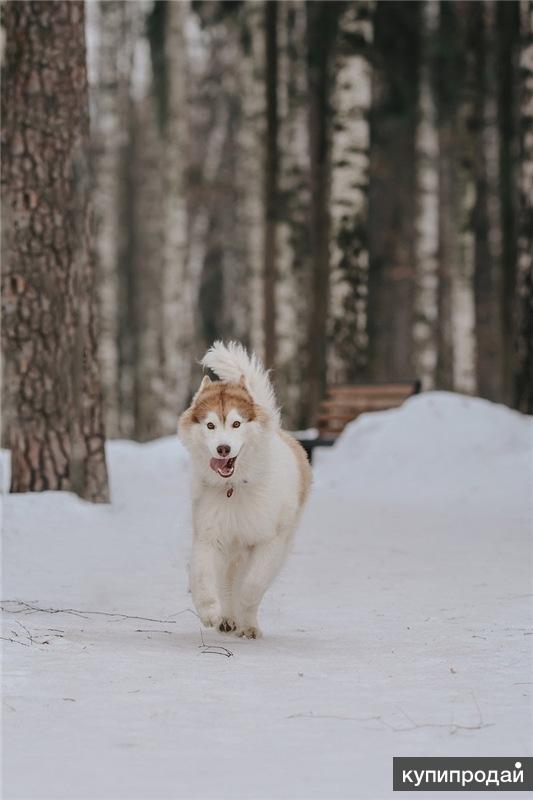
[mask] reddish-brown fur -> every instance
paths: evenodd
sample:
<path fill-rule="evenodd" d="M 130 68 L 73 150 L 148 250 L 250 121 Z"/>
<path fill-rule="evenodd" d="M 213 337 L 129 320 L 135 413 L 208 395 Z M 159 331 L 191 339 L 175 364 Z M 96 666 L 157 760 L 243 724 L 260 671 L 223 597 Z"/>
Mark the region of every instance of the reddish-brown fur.
<path fill-rule="evenodd" d="M 221 420 L 225 421 L 227 414 L 233 409 L 237 410 L 242 417 L 249 421 L 255 420 L 261 424 L 267 424 L 268 416 L 261 407 L 256 406 L 244 384 L 229 383 L 222 381 L 208 382 L 200 391 L 189 408 L 183 414 L 180 421 L 180 427 L 185 428 L 202 421 L 210 411 L 215 412 Z M 305 451 L 296 439 L 285 431 L 280 430 L 279 435 L 291 449 L 297 462 L 300 481 L 299 501 L 302 506 L 309 492 L 312 479 L 312 472 Z"/>
<path fill-rule="evenodd" d="M 295 438 L 285 431 L 280 430 L 279 434 L 292 450 L 296 460 L 299 472 L 300 482 L 300 488 L 299 497 L 300 505 L 303 505 L 310 490 L 312 479 L 312 471 L 305 451 L 299 442 Z"/>
<path fill-rule="evenodd" d="M 246 388 L 239 384 L 217 381 L 209 384 L 203 389 L 195 400 L 191 408 L 192 417 L 193 421 L 198 422 L 205 418 L 211 410 L 216 413 L 223 422 L 231 409 L 235 409 L 245 419 L 249 421 L 256 419 L 258 410 Z"/>

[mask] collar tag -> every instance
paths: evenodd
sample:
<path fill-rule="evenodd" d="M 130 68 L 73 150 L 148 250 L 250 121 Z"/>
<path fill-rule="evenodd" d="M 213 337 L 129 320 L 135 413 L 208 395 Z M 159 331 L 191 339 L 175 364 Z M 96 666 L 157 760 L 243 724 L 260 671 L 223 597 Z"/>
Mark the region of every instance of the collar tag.
<path fill-rule="evenodd" d="M 229 488 L 227 492 L 227 496 L 229 499 L 232 495 L 234 490 L 233 488 Z"/>

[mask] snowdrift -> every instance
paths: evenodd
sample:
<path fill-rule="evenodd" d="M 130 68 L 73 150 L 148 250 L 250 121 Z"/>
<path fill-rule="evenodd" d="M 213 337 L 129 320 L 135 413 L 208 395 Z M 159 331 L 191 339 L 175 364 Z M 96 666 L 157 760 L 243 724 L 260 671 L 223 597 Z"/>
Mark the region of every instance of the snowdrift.
<path fill-rule="evenodd" d="M 354 498 L 366 497 L 402 499 L 417 504 L 433 500 L 460 501 L 475 493 L 482 503 L 511 505 L 512 498 L 519 502 L 525 498 L 524 478 L 531 480 L 533 473 L 533 419 L 509 409 L 484 400 L 442 392 L 414 395 L 398 409 L 364 415 L 349 425 L 331 452 L 323 448 L 318 455 L 318 473 L 325 482 Z M 521 478 L 518 474 L 520 464 L 523 471 Z"/>

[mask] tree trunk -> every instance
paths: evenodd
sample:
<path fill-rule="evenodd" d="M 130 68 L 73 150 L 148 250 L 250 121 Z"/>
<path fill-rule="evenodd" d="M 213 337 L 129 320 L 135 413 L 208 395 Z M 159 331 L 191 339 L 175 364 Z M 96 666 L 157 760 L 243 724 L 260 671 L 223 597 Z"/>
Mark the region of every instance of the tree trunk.
<path fill-rule="evenodd" d="M 456 222 L 452 235 L 457 238 L 458 259 L 452 273 L 452 309 L 453 388 L 457 391 L 474 395 L 477 390 L 474 287 L 475 255 L 476 248 L 474 222 L 476 199 L 476 188 L 474 167 L 480 132 L 476 128 L 476 96 L 478 89 L 476 67 L 477 30 L 473 17 L 474 4 L 464 4 L 456 7 L 442 3 L 442 17 L 452 9 L 456 12 L 457 22 L 451 31 L 453 41 L 450 45 L 456 64 L 454 79 L 458 87 L 457 100 L 454 112 L 456 119 L 455 131 L 456 151 L 454 155 Z M 444 73 L 441 77 L 444 83 L 446 78 Z"/>
<path fill-rule="evenodd" d="M 516 407 L 526 413 L 533 414 L 533 3 L 529 0 L 522 0 L 520 4 L 521 51 L 520 56 L 521 83 L 520 88 L 520 135 L 521 151 L 519 235 L 518 242 L 518 266 L 516 304 L 516 345 L 514 387 L 515 394 L 514 399 Z"/>
<path fill-rule="evenodd" d="M 500 147 L 500 176 L 499 191 L 501 207 L 502 253 L 502 284 L 504 352 L 503 399 L 506 404 L 513 404 L 513 392 L 514 349 L 516 338 L 516 319 L 515 310 L 517 271 L 517 253 L 519 206 L 519 155 L 520 150 L 519 129 L 519 92 L 520 80 L 518 63 L 520 52 L 520 5 L 516 2 L 500 3 L 496 5 L 498 41 L 497 63 Z"/>
<path fill-rule="evenodd" d="M 213 86 L 217 104 L 218 131 L 213 133 L 208 152 L 209 160 L 206 164 L 207 178 L 218 187 L 217 197 L 220 210 L 220 230 L 224 246 L 221 259 L 223 310 L 221 321 L 221 334 L 224 339 L 236 339 L 248 345 L 250 336 L 250 271 L 251 261 L 248 249 L 248 237 L 247 222 L 244 218 L 244 198 L 248 189 L 242 185 L 243 175 L 240 145 L 240 138 L 244 124 L 244 104 L 245 82 L 243 75 L 243 63 L 246 57 L 243 42 L 243 32 L 246 28 L 246 9 L 239 4 L 222 4 L 225 14 L 225 25 L 218 33 L 222 69 L 213 74 Z M 224 77 L 220 84 L 221 71 Z M 261 182 L 257 189 L 261 192 Z"/>
<path fill-rule="evenodd" d="M 305 419 L 308 425 L 315 417 L 326 385 L 326 348 L 329 301 L 329 253 L 330 231 L 329 208 L 331 168 L 330 125 L 329 103 L 332 81 L 333 51 L 340 4 L 318 1 L 306 5 L 307 12 L 308 46 L 307 57 L 309 90 L 310 174 L 311 203 L 309 236 L 313 260 L 312 268 L 310 308 L 308 335 L 308 367 L 307 371 L 308 395 L 306 400 Z"/>
<path fill-rule="evenodd" d="M 240 252 L 229 266 L 227 271 L 223 268 L 225 251 L 219 247 L 224 243 L 228 249 L 240 233 L 239 225 L 224 224 L 226 218 L 236 212 L 239 200 L 228 201 L 228 193 L 234 188 L 232 181 L 229 186 L 221 178 L 221 169 L 231 164 L 231 152 L 227 153 L 230 124 L 230 99 L 219 82 L 222 74 L 225 83 L 227 79 L 227 61 L 224 57 L 226 41 L 217 31 L 210 31 L 206 66 L 193 76 L 195 94 L 192 103 L 190 172 L 192 176 L 188 186 L 189 231 L 188 240 L 188 272 L 191 283 L 191 299 L 194 308 L 199 306 L 198 322 L 195 327 L 196 351 L 195 356 L 198 360 L 214 339 L 234 335 L 231 331 L 231 320 L 226 319 L 232 311 L 232 300 L 238 291 L 246 287 L 246 281 L 240 273 L 235 274 L 235 264 L 246 260 Z M 246 296 L 238 309 L 246 313 L 247 301 Z M 237 338 L 241 338 L 244 333 L 241 326 Z M 219 255 L 213 260 L 214 250 Z M 221 312 L 221 294 L 224 299 Z"/>
<path fill-rule="evenodd" d="M 129 173 L 127 177 L 128 194 L 125 198 L 125 221 L 129 232 L 127 253 L 131 261 L 123 263 L 123 285 L 124 312 L 121 319 L 122 377 L 123 395 L 125 400 L 132 391 L 133 436 L 142 442 L 164 435 L 159 411 L 165 406 L 165 384 L 163 374 L 162 310 L 163 263 L 165 242 L 165 208 L 163 130 L 166 107 L 166 90 L 164 49 L 166 16 L 166 3 L 154 2 L 147 13 L 143 10 L 143 23 L 140 27 L 137 46 L 150 53 L 150 61 L 144 65 L 147 74 L 145 82 L 130 98 L 130 118 Z"/>
<path fill-rule="evenodd" d="M 443 45 L 440 49 L 437 68 L 438 92 L 439 189 L 439 244 L 438 305 L 436 388 L 452 391 L 454 387 L 454 375 L 453 294 L 454 280 L 459 260 L 459 217 L 457 171 L 458 156 L 457 139 L 457 121 L 458 97 L 460 90 L 460 69 L 459 56 L 460 52 L 459 29 L 457 22 L 459 9 L 455 4 L 441 3 L 439 35 Z"/>
<path fill-rule="evenodd" d="M 370 57 L 373 34 L 373 19 L 374 3 L 370 0 L 346 3 L 339 19 L 332 112 L 331 258 L 331 280 L 328 367 L 328 382 L 336 383 L 360 379 L 366 369 L 367 343 L 366 309 L 368 290 L 368 239 L 369 113 L 371 101 L 371 70 Z"/>
<path fill-rule="evenodd" d="M 368 313 L 369 348 L 369 374 L 373 379 L 389 381 L 413 377 L 413 325 L 414 319 L 416 186 L 415 153 L 419 54 L 420 4 L 400 1 L 393 3 L 378 3 L 375 16 L 373 92 L 371 121 L 369 215 L 369 250 L 370 254 Z"/>
<path fill-rule="evenodd" d="M 163 381 L 164 386 L 163 405 L 160 411 L 160 423 L 163 434 L 168 435 L 175 433 L 179 414 L 185 409 L 192 390 L 191 381 L 192 357 L 194 339 L 192 286 L 186 270 L 186 246 L 187 226 L 184 172 L 187 143 L 187 110 L 186 77 L 187 63 L 184 34 L 185 21 L 189 10 L 189 3 L 182 0 L 175 3 L 166 3 L 165 38 L 164 45 L 166 96 L 163 134 L 164 140 L 164 233 L 161 318 L 162 329 Z"/>
<path fill-rule="evenodd" d="M 309 180 L 309 146 L 307 108 L 308 98 L 306 63 L 306 6 L 298 0 L 288 0 L 279 5 L 278 30 L 279 65 L 278 94 L 279 129 L 279 203 L 277 225 L 276 343 L 277 348 L 276 369 L 273 377 L 283 413 L 284 424 L 294 429 L 304 424 L 303 413 L 306 380 L 305 373 L 306 366 L 301 356 L 307 347 L 311 262 L 308 227 L 310 203 Z"/>
<path fill-rule="evenodd" d="M 11 492 L 69 489 L 94 502 L 108 501 L 103 417 L 96 342 L 94 262 L 91 254 L 88 158 L 89 125 L 83 6 L 82 2 L 9 2 L 4 9 L 7 40 L 2 88 L 3 145 L 2 176 L 4 220 L 3 260 L 4 264 L 3 324 L 8 402 L 8 432 L 12 458 Z"/>
<path fill-rule="evenodd" d="M 276 349 L 276 334 L 275 330 L 276 314 L 275 301 L 277 248 L 276 243 L 276 226 L 278 213 L 278 53 L 277 32 L 278 4 L 274 2 L 265 2 L 265 9 L 266 96 L 266 144 L 265 167 L 265 193 L 264 204 L 265 214 L 264 247 L 264 314 L 265 336 L 265 363 L 268 369 L 275 367 Z"/>
<path fill-rule="evenodd" d="M 309 246 L 308 222 L 310 201 L 309 188 L 309 154 L 307 126 L 306 17 L 305 5 L 297 0 L 289 0 L 279 4 L 278 25 L 278 116 L 279 138 L 279 183 L 276 234 L 277 247 L 275 303 L 276 307 L 276 369 L 272 377 L 283 412 L 283 423 L 292 428 L 302 425 L 302 408 L 305 390 L 305 365 L 301 358 L 307 347 L 308 303 L 311 253 Z"/>
<path fill-rule="evenodd" d="M 422 32 L 419 93 L 419 118 L 416 137 L 417 181 L 415 323 L 413 333 L 415 370 L 424 390 L 435 389 L 438 345 L 438 280 L 439 258 L 439 143 L 437 121 L 435 54 L 439 23 L 439 3 L 426 0 L 422 8 Z"/>
<path fill-rule="evenodd" d="M 264 194 L 263 190 L 265 165 L 264 156 L 266 96 L 264 79 L 265 71 L 265 39 L 262 28 L 265 16 L 264 2 L 244 3 L 243 18 L 243 30 L 244 52 L 242 62 L 243 96 L 243 124 L 239 132 L 240 170 L 240 183 L 243 199 L 242 219 L 247 236 L 247 247 L 249 267 L 250 329 L 250 345 L 259 356 L 264 356 L 265 344 L 264 305 L 264 249 L 265 237 Z"/>
<path fill-rule="evenodd" d="M 97 227 L 96 242 L 100 328 L 99 341 L 99 358 L 102 374 L 106 428 L 109 437 L 117 437 L 129 431 L 121 431 L 120 396 L 119 319 L 120 277 L 119 266 L 124 245 L 123 216 L 123 188 L 125 155 L 128 142 L 129 104 L 132 38 L 127 4 L 118 0 L 87 4 L 87 11 L 97 44 L 97 50 L 93 55 L 95 67 L 94 83 L 92 87 L 92 101 L 94 109 L 94 121 L 92 137 L 96 171 L 95 206 Z"/>
<path fill-rule="evenodd" d="M 474 164 L 479 145 L 479 123 L 476 118 L 475 102 L 478 90 L 476 68 L 476 30 L 473 24 L 476 4 L 440 3 L 439 47 L 436 65 L 436 74 L 440 161 L 439 168 L 439 233 L 438 310 L 436 384 L 438 388 L 474 393 L 476 387 L 473 282 L 475 253 L 474 208 L 476 200 Z"/>
<path fill-rule="evenodd" d="M 187 104 L 185 81 L 186 61 L 183 30 L 188 4 L 159 2 L 153 4 L 144 26 L 151 57 L 148 79 L 132 101 L 132 127 L 133 199 L 129 211 L 133 221 L 131 226 L 132 264 L 130 295 L 134 310 L 132 346 L 135 381 L 135 435 L 141 441 L 175 433 L 177 417 L 186 404 L 191 388 L 193 326 L 189 284 L 186 267 L 186 214 L 184 176 L 187 130 L 186 124 Z"/>
<path fill-rule="evenodd" d="M 242 69 L 247 57 L 243 44 L 247 9 L 235 4 L 214 3 L 197 6 L 191 18 L 201 29 L 201 39 L 197 33 L 191 47 L 189 104 L 190 118 L 189 178 L 187 188 L 189 226 L 188 247 L 188 273 L 191 284 L 191 303 L 193 308 L 199 307 L 195 329 L 194 358 L 198 360 L 215 338 L 234 339 L 247 343 L 249 339 L 250 315 L 250 295 L 249 290 L 251 261 L 248 251 L 249 222 L 246 218 L 245 198 L 248 187 L 242 177 L 246 158 L 241 151 L 241 139 L 243 132 L 247 69 Z"/>
<path fill-rule="evenodd" d="M 481 396 L 494 401 L 502 401 L 504 396 L 502 272 L 502 245 L 501 214 L 499 194 L 499 142 L 497 92 L 497 71 L 496 22 L 495 5 L 488 3 L 475 7 L 481 45 L 479 52 L 478 73 L 479 79 L 478 112 L 482 133 L 476 161 L 477 182 L 476 227 L 475 298 L 476 306 L 477 376 L 478 389 Z"/>

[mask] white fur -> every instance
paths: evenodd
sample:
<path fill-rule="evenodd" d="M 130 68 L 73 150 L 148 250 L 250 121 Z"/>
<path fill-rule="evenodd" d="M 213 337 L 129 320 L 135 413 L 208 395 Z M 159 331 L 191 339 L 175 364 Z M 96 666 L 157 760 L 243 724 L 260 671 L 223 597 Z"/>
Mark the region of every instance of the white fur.
<path fill-rule="evenodd" d="M 216 341 L 207 351 L 201 362 L 204 367 L 211 369 L 221 380 L 237 383 L 243 376 L 247 387 L 254 400 L 271 416 L 274 423 L 280 427 L 280 414 L 273 388 L 266 371 L 261 362 L 255 354 L 249 355 L 245 348 L 238 342 L 230 342 L 226 345 L 221 341 Z"/>
<path fill-rule="evenodd" d="M 234 430 L 232 423 L 241 418 L 236 410 L 229 413 L 225 425 L 213 411 L 208 418 L 216 424 L 215 431 L 208 431 L 206 424 L 196 423 L 186 427 L 180 419 L 179 434 L 192 457 L 193 547 L 191 566 L 191 588 L 194 604 L 204 625 L 226 630 L 235 630 L 238 635 L 255 638 L 261 635 L 257 620 L 258 607 L 264 594 L 285 560 L 301 511 L 299 469 L 295 455 L 279 432 L 279 414 L 268 376 L 256 356 L 249 358 L 241 345 L 231 344 L 227 347 L 218 342 L 206 354 L 202 363 L 227 380 L 237 383 L 243 374 L 252 399 L 268 413 L 267 422 L 249 421 Z M 232 478 L 223 478 L 210 468 L 209 462 L 222 439 L 238 454 Z"/>

